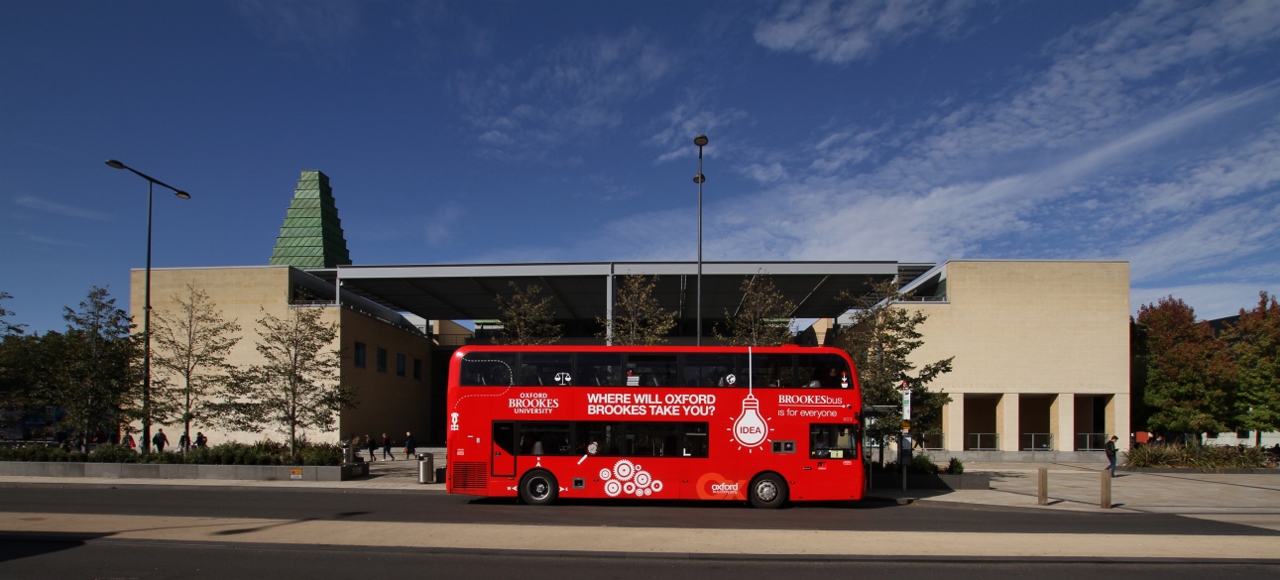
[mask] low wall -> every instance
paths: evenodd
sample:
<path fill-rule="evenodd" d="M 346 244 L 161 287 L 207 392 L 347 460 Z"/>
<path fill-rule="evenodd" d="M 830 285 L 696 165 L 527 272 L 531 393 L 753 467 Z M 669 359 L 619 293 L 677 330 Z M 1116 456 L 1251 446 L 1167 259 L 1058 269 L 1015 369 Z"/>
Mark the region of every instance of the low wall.
<path fill-rule="evenodd" d="M 153 464 L 66 462 L 6 462 L 0 462 L 0 476 L 53 477 L 81 477 L 119 479 L 173 479 L 285 481 L 291 480 L 312 481 L 344 481 L 368 474 L 368 464 L 356 464 L 340 466 L 264 466 L 240 465 Z"/>
<path fill-rule="evenodd" d="M 1120 471 L 1138 473 L 1185 473 L 1208 474 L 1247 474 L 1280 475 L 1280 468 L 1264 468 L 1262 469 L 1242 468 L 1207 469 L 1203 470 L 1194 468 L 1150 468 L 1128 467 L 1121 466 L 1117 468 Z"/>
<path fill-rule="evenodd" d="M 1105 453 L 1101 451 L 1081 451 L 1069 452 L 1047 451 L 1021 451 L 1017 452 L 995 451 L 955 451 L 932 450 L 924 452 L 916 451 L 917 456 L 922 453 L 931 457 L 936 464 L 945 465 L 953 456 L 963 462 L 1056 463 L 1107 463 Z M 892 461 L 894 457 L 887 453 L 885 461 Z M 869 458 L 877 458 L 874 454 L 868 453 Z"/>

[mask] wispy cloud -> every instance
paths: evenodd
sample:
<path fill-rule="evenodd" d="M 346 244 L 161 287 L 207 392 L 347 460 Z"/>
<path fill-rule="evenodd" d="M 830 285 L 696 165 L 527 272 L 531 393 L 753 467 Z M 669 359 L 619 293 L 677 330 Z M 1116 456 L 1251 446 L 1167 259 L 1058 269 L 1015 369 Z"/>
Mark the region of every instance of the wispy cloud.
<path fill-rule="evenodd" d="M 59 247 L 84 247 L 84 244 L 74 241 L 33 234 L 24 233 L 19 235 L 32 242 L 48 246 Z"/>
<path fill-rule="evenodd" d="M 1163 297 L 1174 296 L 1193 306 L 1197 317 L 1203 320 L 1219 318 L 1238 314 L 1241 308 L 1249 308 L 1257 304 L 1259 291 L 1266 290 L 1273 295 L 1280 287 L 1273 282 L 1269 290 L 1265 285 L 1249 283 L 1224 282 L 1207 284 L 1193 284 L 1153 287 L 1134 287 L 1131 291 L 1130 301 L 1131 313 L 1136 315 L 1141 306 L 1154 303 Z"/>
<path fill-rule="evenodd" d="M 1164 271 L 1194 272 L 1210 263 L 1244 259 L 1275 243 L 1274 199 L 1255 195 L 1247 203 L 1205 209 L 1197 220 L 1180 220 L 1161 210 L 1148 225 L 1137 224 L 1156 204 L 1186 205 L 1206 185 L 1217 187 L 1204 198 L 1274 190 L 1280 155 L 1273 154 L 1277 133 L 1265 123 L 1248 140 L 1223 142 L 1216 154 L 1179 137 L 1203 134 L 1223 119 L 1277 110 L 1277 89 L 1271 84 L 1225 92 L 1219 88 L 1225 77 L 1213 66 L 1276 40 L 1280 32 L 1280 3 L 1224 2 L 1206 6 L 1159 3 L 1140 4 L 1048 44 L 1046 68 L 1022 76 L 988 100 L 954 104 L 940 116 L 876 128 L 849 127 L 822 131 L 803 155 L 739 148 L 729 161 L 764 187 L 757 194 L 707 206 L 705 245 L 709 259 L 869 259 L 936 260 L 966 257 L 1131 258 L 1138 282 Z M 685 260 L 690 255 L 692 219 L 680 212 L 662 212 L 607 225 L 609 231 L 631 231 L 628 223 L 647 233 L 645 241 L 619 243 L 608 250 Z M 719 118 L 696 106 L 677 107 L 652 143 L 684 148 L 678 155 L 691 155 L 683 140 Z M 1177 155 L 1178 166 L 1152 165 L 1151 158 Z M 1168 183 L 1150 178 L 1153 169 L 1173 176 Z M 776 179 L 786 174 L 807 176 L 800 182 Z M 822 14 L 835 19 L 830 4 L 819 4 Z M 791 17 L 800 18 L 809 8 L 797 7 Z"/>
<path fill-rule="evenodd" d="M 715 155 L 716 151 L 723 148 L 720 130 L 743 122 L 749 118 L 746 112 L 733 108 L 718 110 L 708 107 L 703 103 L 704 99 L 699 95 L 689 94 L 685 101 L 676 105 L 661 117 L 662 128 L 646 140 L 646 144 L 665 150 L 656 158 L 655 163 L 661 164 L 676 160 L 685 160 L 696 157 L 697 148 L 693 143 L 693 138 L 701 134 L 717 134 L 717 141 L 703 148 L 704 156 L 709 157 Z"/>
<path fill-rule="evenodd" d="M 912 2 L 896 0 L 855 0 L 847 3 L 825 0 L 814 2 L 791 1 L 785 4 L 770 18 L 757 23 L 754 39 L 763 46 L 778 51 L 807 53 L 816 61 L 840 64 L 873 58 L 883 47 L 896 45 L 918 35 L 931 33 L 943 37 L 953 36 L 964 24 L 973 2 L 964 0 L 925 0 Z"/>
<path fill-rule="evenodd" d="M 433 246 L 439 246 L 454 237 L 457 232 L 457 228 L 466 212 L 458 205 L 449 203 L 435 209 L 430 216 L 426 218 L 423 230 L 424 238 L 427 244 Z"/>
<path fill-rule="evenodd" d="M 511 159 L 535 158 L 544 159 L 557 147 L 573 137 L 619 126 L 625 118 L 628 104 L 651 93 L 656 85 L 671 77 L 678 61 L 662 44 L 643 31 L 632 30 L 620 35 L 573 39 L 551 47 L 538 47 L 523 58 L 498 65 L 487 71 L 472 71 L 460 74 L 451 83 L 454 93 L 468 111 L 468 119 L 481 136 L 481 144 L 490 155 Z"/>
<path fill-rule="evenodd" d="M 94 210 L 57 203 L 27 195 L 17 196 L 13 201 L 16 205 L 30 210 L 75 218 L 102 221 L 107 221 L 111 219 L 110 214 Z"/>
<path fill-rule="evenodd" d="M 336 48 L 352 39 L 358 31 L 362 20 L 360 3 L 341 0 L 238 0 L 236 6 L 240 14 L 256 35 L 277 46 L 303 49 L 330 55 Z"/>

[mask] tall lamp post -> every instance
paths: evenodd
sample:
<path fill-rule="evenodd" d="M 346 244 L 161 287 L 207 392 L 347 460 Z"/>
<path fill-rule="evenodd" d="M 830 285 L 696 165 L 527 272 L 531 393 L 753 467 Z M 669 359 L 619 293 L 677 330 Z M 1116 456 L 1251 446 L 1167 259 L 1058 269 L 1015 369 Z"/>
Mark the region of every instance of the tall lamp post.
<path fill-rule="evenodd" d="M 698 184 L 698 244 L 697 267 L 697 277 L 696 281 L 697 287 L 696 314 L 697 318 L 696 331 L 697 335 L 696 342 L 697 347 L 701 345 L 702 331 L 701 300 L 702 282 L 701 284 L 702 271 L 702 185 L 706 180 L 702 170 L 703 158 L 703 147 L 709 143 L 706 135 L 699 135 L 693 140 L 699 151 L 698 159 L 699 163 L 698 172 L 692 180 Z"/>
<path fill-rule="evenodd" d="M 151 275 L 153 187 L 157 184 L 173 191 L 176 196 L 182 199 L 191 199 L 190 194 L 166 184 L 113 159 L 105 162 L 111 168 L 127 170 L 148 181 L 147 245 L 146 259 L 144 303 L 144 379 L 142 395 L 143 401 L 143 425 L 142 448 L 144 453 L 150 451 L 150 439 L 151 415 L 150 392 L 151 374 L 150 363 L 151 359 L 150 344 L 151 340 L 150 329 L 151 305 L 150 301 Z"/>

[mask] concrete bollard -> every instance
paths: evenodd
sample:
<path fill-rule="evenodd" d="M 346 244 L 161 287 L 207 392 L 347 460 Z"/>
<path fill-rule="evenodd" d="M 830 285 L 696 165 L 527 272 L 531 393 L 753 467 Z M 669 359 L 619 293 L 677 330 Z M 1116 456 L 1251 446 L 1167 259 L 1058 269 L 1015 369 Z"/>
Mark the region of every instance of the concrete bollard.
<path fill-rule="evenodd" d="M 1111 479 L 1112 480 L 1111 472 L 1105 469 L 1101 471 L 1101 507 L 1104 509 L 1112 509 Z"/>
<path fill-rule="evenodd" d="M 1047 467 L 1040 467 L 1038 470 L 1038 495 L 1039 505 L 1043 506 L 1048 505 L 1048 472 Z"/>

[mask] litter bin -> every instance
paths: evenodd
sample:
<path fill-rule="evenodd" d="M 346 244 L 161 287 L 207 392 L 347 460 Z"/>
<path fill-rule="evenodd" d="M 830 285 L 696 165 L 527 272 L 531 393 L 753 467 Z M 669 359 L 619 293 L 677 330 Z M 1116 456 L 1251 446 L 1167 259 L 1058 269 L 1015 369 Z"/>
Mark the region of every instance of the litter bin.
<path fill-rule="evenodd" d="M 419 463 L 418 482 L 419 484 L 435 483 L 435 475 L 433 467 L 434 457 L 432 453 L 421 453 L 416 455 Z"/>
<path fill-rule="evenodd" d="M 353 464 L 355 461 L 355 456 L 354 449 L 349 445 L 343 445 L 343 460 L 344 464 L 349 465 Z"/>

